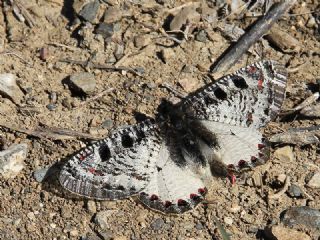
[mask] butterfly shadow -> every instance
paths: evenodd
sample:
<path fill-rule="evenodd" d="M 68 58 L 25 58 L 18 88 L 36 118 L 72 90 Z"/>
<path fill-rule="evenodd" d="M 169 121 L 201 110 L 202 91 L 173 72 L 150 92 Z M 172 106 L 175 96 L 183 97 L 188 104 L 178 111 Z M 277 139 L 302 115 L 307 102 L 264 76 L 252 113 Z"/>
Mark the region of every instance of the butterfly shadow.
<path fill-rule="evenodd" d="M 42 188 L 44 191 L 52 193 L 57 196 L 64 198 L 71 199 L 83 199 L 83 198 L 66 190 L 60 185 L 59 178 L 60 172 L 63 166 L 70 158 L 75 153 L 73 153 L 69 155 L 60 160 L 60 161 L 53 164 L 46 168 L 45 169 L 46 171 L 41 182 Z"/>

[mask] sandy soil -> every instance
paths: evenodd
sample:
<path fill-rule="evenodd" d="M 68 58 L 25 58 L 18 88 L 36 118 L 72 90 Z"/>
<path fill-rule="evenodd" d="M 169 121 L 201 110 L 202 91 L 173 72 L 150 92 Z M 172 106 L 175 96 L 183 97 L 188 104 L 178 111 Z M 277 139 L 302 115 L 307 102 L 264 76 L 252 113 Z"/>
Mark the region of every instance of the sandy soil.
<path fill-rule="evenodd" d="M 94 29 L 102 18 L 103 13 L 108 4 L 102 4 L 93 25 L 70 27 L 72 6 L 68 1 L 57 0 L 45 1 L 22 1 L 37 24 L 32 28 L 17 20 L 10 5 L 1 1 L 0 22 L 0 73 L 12 73 L 16 75 L 18 83 L 24 94 L 20 105 L 15 104 L 8 98 L 0 96 L 0 107 L 1 121 L 26 129 L 32 129 L 43 125 L 74 130 L 100 137 L 105 136 L 112 127 L 136 122 L 135 116 L 139 113 L 153 117 L 162 97 L 174 101 L 178 98 L 162 84 L 167 84 L 180 91 L 190 92 L 212 80 L 205 74 L 212 63 L 231 43 L 216 29 L 214 23 L 195 22 L 195 32 L 189 34 L 188 39 L 177 45 L 158 30 L 164 23 L 169 14 L 168 10 L 182 5 L 186 1 L 157 1 L 165 4 L 159 4 L 153 1 L 119 1 L 124 14 L 118 23 L 120 29 L 107 44 L 101 35 L 94 34 Z M 72 196 L 60 187 L 54 174 L 42 182 L 35 181 L 34 172 L 67 158 L 89 142 L 84 140 L 55 140 L 41 139 L 0 126 L 0 135 L 3 149 L 14 143 L 28 143 L 28 152 L 24 168 L 15 178 L 7 179 L 0 176 L 0 239 L 218 239 L 222 239 L 215 222 L 220 222 L 233 239 L 264 239 L 263 230 L 267 225 L 280 223 L 280 213 L 291 206 L 310 206 L 320 210 L 319 190 L 306 187 L 307 175 L 320 168 L 319 150 L 315 144 L 303 147 L 293 146 L 286 150 L 293 151 L 293 158 L 271 156 L 270 162 L 244 174 L 233 186 L 228 179 L 213 179 L 207 197 L 209 204 L 202 204 L 194 210 L 180 216 L 171 216 L 159 214 L 145 208 L 134 199 L 114 202 L 100 201 L 90 201 Z M 312 93 L 305 88 L 315 83 L 320 74 L 319 37 L 315 25 L 308 24 L 312 15 L 307 13 L 316 9 L 318 1 L 309 0 L 298 2 L 288 15 L 280 20 L 278 25 L 301 43 L 299 51 L 283 51 L 264 40 L 265 44 L 257 43 L 252 52 L 244 55 L 231 71 L 260 59 L 271 59 L 279 61 L 291 70 L 284 108 L 292 108 Z M 76 96 L 64 82 L 71 74 L 87 71 L 93 73 L 97 83 L 94 92 L 87 96 Z M 64 58 L 85 61 L 96 51 L 94 62 L 111 66 L 116 61 L 114 51 L 120 61 L 119 66 L 143 68 L 145 73 L 138 75 L 129 71 L 109 71 L 93 69 L 59 61 Z M 320 121 L 299 116 L 292 116 L 269 124 L 265 131 L 268 137 L 292 127 L 316 126 Z M 298 185 L 308 194 L 297 199 L 285 193 L 275 200 L 268 200 L 267 196 L 280 190 L 284 184 L 277 182 L 277 177 L 282 174 L 289 176 L 292 182 Z M 205 42 L 196 41 L 197 28 L 206 30 L 208 36 Z M 227 20 L 245 28 L 252 18 L 233 19 Z M 316 239 L 320 236 L 317 230 L 301 227 L 301 231 Z M 96 222 L 96 216 L 100 211 L 107 215 L 107 222 L 103 225 Z M 90 102 L 85 101 L 110 88 L 114 90 Z M 41 48 L 45 48 L 45 55 L 40 54 Z M 274 146 L 273 151 L 281 147 Z"/>

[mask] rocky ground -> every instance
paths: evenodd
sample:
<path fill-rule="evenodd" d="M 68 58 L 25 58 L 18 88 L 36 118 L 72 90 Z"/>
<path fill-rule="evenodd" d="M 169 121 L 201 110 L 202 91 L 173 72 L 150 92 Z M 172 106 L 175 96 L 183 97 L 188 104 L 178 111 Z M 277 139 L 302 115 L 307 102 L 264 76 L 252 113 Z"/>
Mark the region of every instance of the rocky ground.
<path fill-rule="evenodd" d="M 244 2 L 240 1 L 172 1 L 163 0 L 151 1 L 136 0 L 132 1 L 109 0 L 75 1 L 52 0 L 44 1 L 31 0 L 9 1 L 2 0 L 0 15 L 0 193 L 0 239 L 220 239 L 258 239 L 320 239 L 320 156 L 316 140 L 304 146 L 297 144 L 273 144 L 271 158 L 266 164 L 245 173 L 232 185 L 228 179 L 213 179 L 207 197 L 207 204 L 201 204 L 194 210 L 181 215 L 164 215 L 145 208 L 134 199 L 113 202 L 88 200 L 73 196 L 60 187 L 57 180 L 59 167 L 53 164 L 62 162 L 90 141 L 107 135 L 111 128 L 121 125 L 135 123 L 141 115 L 153 117 L 162 98 L 175 102 L 179 100 L 175 91 L 189 93 L 213 80 L 208 71 L 211 65 L 237 38 L 233 31 L 228 33 L 226 24 L 234 24 L 231 29 L 243 30 L 254 21 L 260 13 L 258 6 L 237 11 Z M 278 21 L 277 32 L 266 36 L 252 47 L 230 71 L 262 59 L 273 59 L 285 65 L 289 72 L 286 99 L 283 107 L 284 111 L 293 108 L 319 90 L 320 62 L 320 8 L 317 0 L 298 1 L 291 10 Z M 298 111 L 270 123 L 263 131 L 269 137 L 292 128 L 317 126 L 320 122 L 317 118 L 306 117 Z"/>

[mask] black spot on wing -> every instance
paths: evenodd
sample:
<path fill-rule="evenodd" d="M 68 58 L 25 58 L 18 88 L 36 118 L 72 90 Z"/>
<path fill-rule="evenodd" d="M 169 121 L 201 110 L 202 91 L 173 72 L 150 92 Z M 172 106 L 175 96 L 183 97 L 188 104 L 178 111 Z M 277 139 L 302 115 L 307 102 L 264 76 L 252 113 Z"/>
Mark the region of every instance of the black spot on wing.
<path fill-rule="evenodd" d="M 231 79 L 234 84 L 237 88 L 243 89 L 248 88 L 248 85 L 246 81 L 243 77 L 236 75 L 232 76 L 231 75 Z"/>
<path fill-rule="evenodd" d="M 111 153 L 109 148 L 106 144 L 102 144 L 104 145 L 101 145 L 99 149 L 99 153 L 100 157 L 103 162 L 106 161 L 108 161 L 110 159 L 111 155 Z"/>
<path fill-rule="evenodd" d="M 218 88 L 215 89 L 214 94 L 218 99 L 223 100 L 227 99 L 227 94 L 223 89 L 218 87 Z"/>
<path fill-rule="evenodd" d="M 128 134 L 124 134 L 121 138 L 121 142 L 123 147 L 126 148 L 128 148 L 133 147 L 134 143 L 134 139 L 129 135 Z"/>

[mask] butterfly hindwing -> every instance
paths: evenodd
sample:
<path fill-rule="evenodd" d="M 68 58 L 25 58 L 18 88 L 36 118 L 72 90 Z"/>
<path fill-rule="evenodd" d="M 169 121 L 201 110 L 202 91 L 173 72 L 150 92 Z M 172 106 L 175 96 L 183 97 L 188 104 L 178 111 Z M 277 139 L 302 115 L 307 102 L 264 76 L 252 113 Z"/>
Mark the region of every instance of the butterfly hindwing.
<path fill-rule="evenodd" d="M 97 199 L 121 199 L 137 193 L 144 189 L 149 182 L 155 168 L 155 164 L 157 161 L 161 143 L 158 126 L 150 121 L 146 121 L 137 125 L 121 128 L 112 133 L 109 137 L 97 142 L 92 145 L 87 147 L 71 158 L 64 166 L 60 174 L 60 182 L 66 189 L 77 194 Z"/>
<path fill-rule="evenodd" d="M 195 206 L 202 200 L 206 190 L 203 178 L 205 174 L 202 175 L 194 169 L 193 170 L 192 165 L 188 164 L 189 160 L 187 155 L 183 155 L 178 156 L 171 152 L 173 148 L 178 151 L 182 151 L 179 146 L 167 146 L 171 143 L 167 141 L 166 143 L 162 145 L 159 156 L 159 160 L 157 163 L 156 170 L 148 186 L 138 195 L 141 202 L 150 208 L 165 213 L 182 213 L 191 209 Z M 183 162 L 180 165 L 179 162 Z"/>

